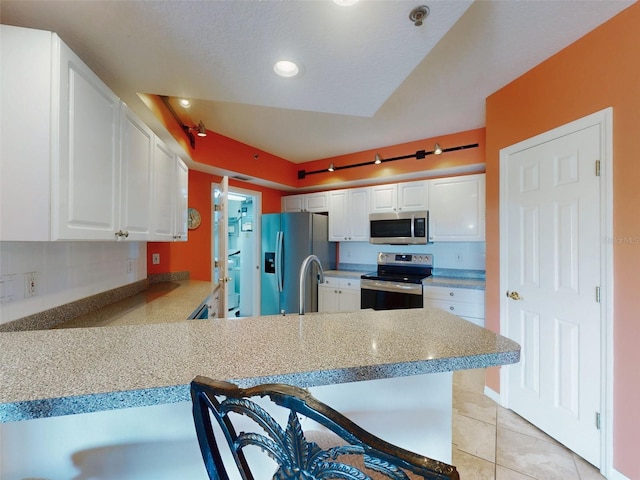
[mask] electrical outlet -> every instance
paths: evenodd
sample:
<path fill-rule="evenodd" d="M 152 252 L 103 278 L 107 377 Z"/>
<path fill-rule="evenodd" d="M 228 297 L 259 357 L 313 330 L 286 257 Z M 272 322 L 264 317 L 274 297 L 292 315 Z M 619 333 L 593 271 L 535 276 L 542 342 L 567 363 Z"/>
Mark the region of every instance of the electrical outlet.
<path fill-rule="evenodd" d="M 152 255 L 152 264 L 156 265 L 160 264 L 160 255 L 159 253 L 155 253 L 153 254 Z"/>
<path fill-rule="evenodd" d="M 463 261 L 463 255 L 460 253 L 456 253 L 455 255 L 455 259 L 456 263 L 462 263 Z"/>
<path fill-rule="evenodd" d="M 129 258 L 127 261 L 127 273 L 132 273 L 133 271 L 133 259 Z"/>
<path fill-rule="evenodd" d="M 37 272 L 29 272 L 24 274 L 25 280 L 25 298 L 36 296 L 38 293 L 38 277 Z"/>

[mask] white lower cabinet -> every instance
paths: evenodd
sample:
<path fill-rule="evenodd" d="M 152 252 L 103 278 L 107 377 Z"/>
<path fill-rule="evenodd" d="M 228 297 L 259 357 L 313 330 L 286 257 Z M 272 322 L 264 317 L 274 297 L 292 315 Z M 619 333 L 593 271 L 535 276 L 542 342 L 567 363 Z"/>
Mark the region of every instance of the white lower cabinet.
<path fill-rule="evenodd" d="M 465 288 L 454 288 L 435 286 L 425 286 L 423 290 L 424 306 L 430 306 L 437 307 L 461 317 L 477 325 L 484 327 L 485 305 L 485 291 Z"/>
<path fill-rule="evenodd" d="M 325 282 L 318 286 L 318 311 L 323 313 L 336 312 L 347 312 L 360 310 L 361 299 L 360 284 L 360 279 L 325 276 Z"/>

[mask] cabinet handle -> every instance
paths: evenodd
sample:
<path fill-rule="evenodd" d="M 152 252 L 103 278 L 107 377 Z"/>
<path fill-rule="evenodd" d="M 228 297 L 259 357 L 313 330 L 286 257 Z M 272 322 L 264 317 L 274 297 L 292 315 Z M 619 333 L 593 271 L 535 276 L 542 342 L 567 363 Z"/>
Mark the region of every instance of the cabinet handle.
<path fill-rule="evenodd" d="M 453 311 L 455 310 L 454 306 L 450 306 L 450 310 Z"/>
<path fill-rule="evenodd" d="M 453 292 L 448 293 L 451 295 L 449 296 L 453 296 L 456 294 Z"/>
<path fill-rule="evenodd" d="M 337 292 L 340 294 L 343 292 L 340 290 Z"/>
<path fill-rule="evenodd" d="M 339 292 L 336 290 L 334 290 L 334 293 L 336 294 Z"/>

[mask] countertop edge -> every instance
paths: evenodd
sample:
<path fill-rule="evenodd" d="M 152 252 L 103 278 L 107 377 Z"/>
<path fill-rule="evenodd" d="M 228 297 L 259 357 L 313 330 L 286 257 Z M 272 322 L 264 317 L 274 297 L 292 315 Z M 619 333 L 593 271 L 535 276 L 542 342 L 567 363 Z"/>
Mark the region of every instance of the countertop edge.
<path fill-rule="evenodd" d="M 518 362 L 520 358 L 520 350 L 486 354 L 380 365 L 328 370 L 324 371 L 300 372 L 268 376 L 228 380 L 244 388 L 264 383 L 283 383 L 295 385 L 303 388 L 317 386 L 433 373 L 480 368 L 510 364 Z M 101 393 L 0 404 L 0 423 L 4 423 L 67 415 L 173 403 L 190 400 L 189 384 L 135 390 Z"/>

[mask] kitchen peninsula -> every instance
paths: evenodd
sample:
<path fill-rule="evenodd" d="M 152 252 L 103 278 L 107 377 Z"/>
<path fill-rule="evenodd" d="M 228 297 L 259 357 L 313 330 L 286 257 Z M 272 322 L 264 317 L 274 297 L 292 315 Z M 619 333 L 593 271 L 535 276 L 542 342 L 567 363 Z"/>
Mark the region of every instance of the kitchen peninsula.
<path fill-rule="evenodd" d="M 138 407 L 142 411 L 166 404 L 189 401 L 189 382 L 197 375 L 229 380 L 244 386 L 268 382 L 283 382 L 305 387 L 317 387 L 311 391 L 328 403 L 348 411 L 354 399 L 381 399 L 383 407 L 377 406 L 377 419 L 394 415 L 404 396 L 425 405 L 436 396 L 445 413 L 435 415 L 444 420 L 445 445 L 451 429 L 451 371 L 515 363 L 519 360 L 520 346 L 512 341 L 441 310 L 427 307 L 423 309 L 380 311 L 359 311 L 351 313 L 272 316 L 232 319 L 198 320 L 159 324 L 0 333 L 0 375 L 2 379 L 0 394 L 0 415 L 2 436 L 9 436 L 23 424 L 57 419 L 43 417 L 112 414 Z M 360 389 L 343 402 L 338 397 L 350 388 Z M 389 403 L 386 394 L 400 403 Z M 400 388 L 415 395 L 404 395 Z M 11 438 L 3 438 L 5 446 Z"/>

